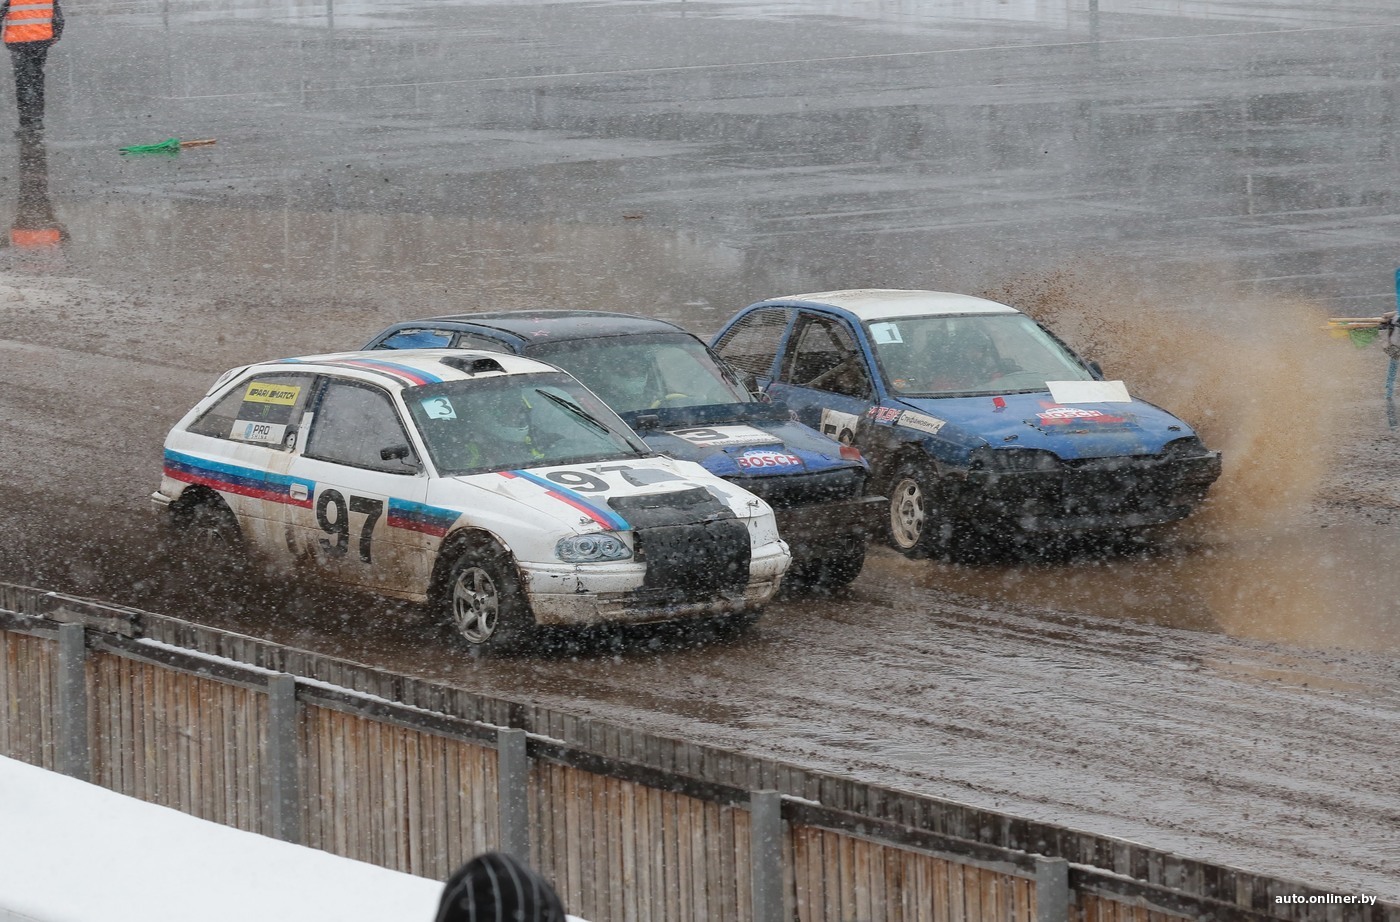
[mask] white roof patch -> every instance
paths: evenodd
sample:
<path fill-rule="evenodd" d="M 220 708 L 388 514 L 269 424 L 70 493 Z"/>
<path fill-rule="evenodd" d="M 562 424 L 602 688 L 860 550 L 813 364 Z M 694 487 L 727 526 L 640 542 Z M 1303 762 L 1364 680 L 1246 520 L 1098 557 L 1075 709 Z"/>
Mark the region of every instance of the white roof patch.
<path fill-rule="evenodd" d="M 988 313 L 1020 313 L 1015 308 L 995 301 L 963 294 L 924 290 L 876 289 L 856 289 L 793 295 L 774 300 L 799 300 L 826 304 L 849 311 L 864 321 L 933 315 Z"/>

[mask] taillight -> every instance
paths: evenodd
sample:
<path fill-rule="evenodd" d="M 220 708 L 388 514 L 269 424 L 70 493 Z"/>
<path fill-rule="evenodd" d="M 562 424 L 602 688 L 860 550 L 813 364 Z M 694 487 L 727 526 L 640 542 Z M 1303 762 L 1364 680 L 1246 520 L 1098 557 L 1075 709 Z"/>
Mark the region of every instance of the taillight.
<path fill-rule="evenodd" d="M 842 459 L 863 462 L 863 456 L 859 450 L 855 446 L 842 443 L 840 446 L 839 454 Z"/>

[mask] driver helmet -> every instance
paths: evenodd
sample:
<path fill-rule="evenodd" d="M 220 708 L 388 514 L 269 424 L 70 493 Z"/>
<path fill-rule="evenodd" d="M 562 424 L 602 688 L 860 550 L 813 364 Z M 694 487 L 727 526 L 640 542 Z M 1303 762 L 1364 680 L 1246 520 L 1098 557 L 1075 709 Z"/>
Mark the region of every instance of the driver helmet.
<path fill-rule="evenodd" d="M 649 367 L 644 364 L 623 361 L 609 373 L 609 389 L 612 394 L 616 410 L 625 412 L 652 407 L 651 393 L 653 389 Z"/>
<path fill-rule="evenodd" d="M 486 434 L 510 443 L 523 443 L 530 440 L 531 405 L 523 393 L 513 389 L 508 389 L 485 395 L 478 405 L 477 422 L 479 427 Z"/>

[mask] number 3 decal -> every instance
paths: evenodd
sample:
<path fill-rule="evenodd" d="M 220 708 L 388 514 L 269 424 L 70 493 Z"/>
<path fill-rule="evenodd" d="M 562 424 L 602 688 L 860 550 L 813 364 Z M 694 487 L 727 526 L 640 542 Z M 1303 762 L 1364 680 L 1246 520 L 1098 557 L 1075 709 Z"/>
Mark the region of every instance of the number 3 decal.
<path fill-rule="evenodd" d="M 359 541 L 359 558 L 366 563 L 372 562 L 371 550 L 373 530 L 383 511 L 384 501 L 351 495 L 348 503 L 339 491 L 328 488 L 317 498 L 316 515 L 318 524 L 321 529 L 334 537 L 334 543 L 328 538 L 320 538 L 320 545 L 327 555 L 338 558 L 347 555 L 350 533 L 349 512 L 366 514 Z M 330 513 L 331 506 L 335 510 L 333 519 Z"/>

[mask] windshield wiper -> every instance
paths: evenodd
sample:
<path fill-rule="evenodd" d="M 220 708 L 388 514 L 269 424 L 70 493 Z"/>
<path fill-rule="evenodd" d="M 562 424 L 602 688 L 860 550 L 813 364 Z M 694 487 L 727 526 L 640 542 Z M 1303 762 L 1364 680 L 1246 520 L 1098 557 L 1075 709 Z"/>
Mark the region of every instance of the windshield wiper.
<path fill-rule="evenodd" d="M 568 411 L 581 420 L 607 435 L 616 436 L 616 432 L 577 404 L 549 392 L 536 388 L 534 392 Z"/>

